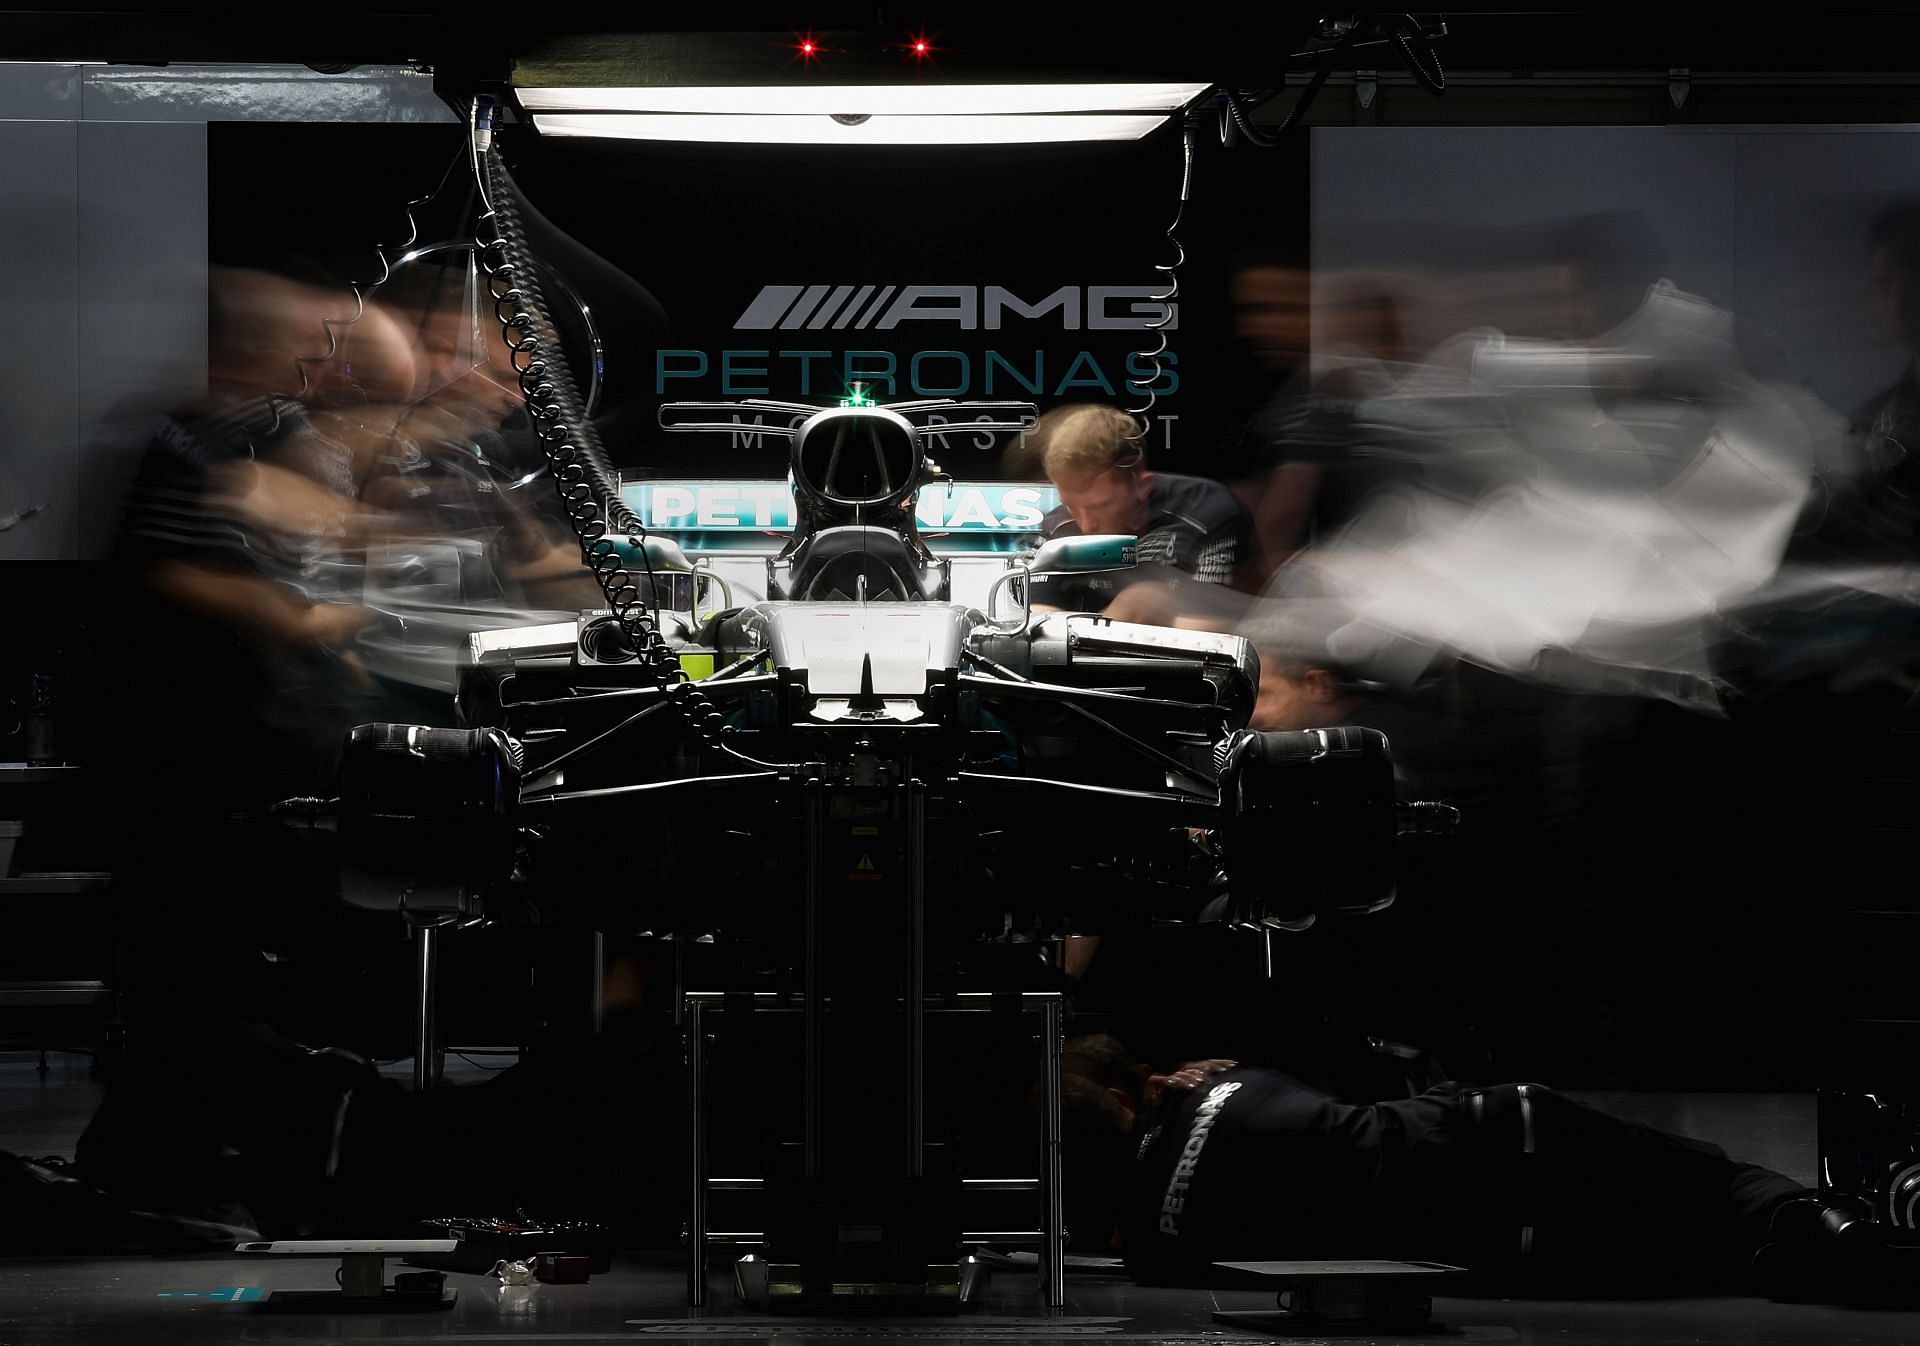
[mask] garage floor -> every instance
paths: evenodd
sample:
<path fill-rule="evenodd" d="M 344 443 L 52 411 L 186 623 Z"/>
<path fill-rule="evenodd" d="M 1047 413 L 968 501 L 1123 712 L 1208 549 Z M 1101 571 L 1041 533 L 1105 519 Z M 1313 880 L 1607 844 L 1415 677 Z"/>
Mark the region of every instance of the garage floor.
<path fill-rule="evenodd" d="M 318 1260 L 211 1258 L 19 1262 L 0 1268 L 0 1339 L 12 1346 L 192 1342 L 298 1343 L 366 1339 L 392 1346 L 415 1342 L 511 1341 L 584 1343 L 635 1339 L 748 1342 L 827 1341 L 1185 1341 L 1262 1340 L 1263 1335 L 1212 1321 L 1213 1309 L 1269 1309 L 1273 1298 L 1262 1292 L 1143 1289 L 1105 1276 L 1072 1277 L 1065 1312 L 1041 1315 L 1030 1273 L 1003 1272 L 991 1283 L 984 1303 L 961 1317 L 941 1319 L 770 1317 L 743 1311 L 715 1274 L 713 1304 L 700 1314 L 684 1308 L 684 1279 L 676 1266 L 622 1261 L 587 1284 L 510 1287 L 479 1277 L 458 1277 L 458 1302 L 447 1312 L 346 1316 L 272 1314 L 251 1300 L 251 1289 L 331 1287 L 332 1265 Z M 1573 1346 L 1655 1346 L 1740 1341 L 1749 1346 L 1820 1346 L 1825 1343 L 1912 1343 L 1920 1338 L 1920 1313 L 1868 1311 L 1724 1298 L 1614 1302 L 1440 1300 L 1434 1314 L 1450 1326 L 1445 1340 Z M 1358 1336 L 1345 1341 L 1396 1341 L 1422 1338 Z"/>
<path fill-rule="evenodd" d="M 648 1339 L 742 1342 L 765 1341 L 1221 1341 L 1267 1339 L 1256 1331 L 1215 1322 L 1213 1310 L 1270 1310 L 1271 1292 L 1146 1289 L 1097 1272 L 1069 1276 L 1066 1310 L 1042 1314 L 1032 1271 L 1000 1269 L 973 1310 L 951 1318 L 768 1317 L 743 1308 L 722 1272 L 712 1274 L 712 1304 L 702 1312 L 686 1309 L 683 1271 L 673 1258 L 625 1258 L 587 1284 L 510 1287 L 479 1276 L 451 1276 L 458 1302 L 445 1312 L 368 1315 L 284 1314 L 265 1311 L 260 1301 L 274 1289 L 332 1289 L 334 1265 L 328 1261 L 272 1258 L 144 1257 L 24 1260 L 0 1263 L 0 1342 L 8 1346 L 191 1342 L 297 1343 L 362 1339 L 393 1346 L 415 1342 L 591 1342 Z M 1655 1346 L 1738 1341 L 1747 1346 L 1920 1342 L 1920 1312 L 1869 1311 L 1730 1298 L 1612 1301 L 1435 1299 L 1435 1317 L 1449 1325 L 1444 1340 L 1574 1346 Z M 1586 1094 L 1589 1101 L 1709 1140 L 1807 1181 L 1813 1177 L 1813 1099 L 1806 1095 Z M 55 1056 L 43 1082 L 30 1055 L 0 1056 L 0 1148 L 31 1155 L 68 1153 L 97 1096 L 83 1058 Z M 1361 1335 L 1340 1338 L 1350 1342 L 1424 1339 Z"/>

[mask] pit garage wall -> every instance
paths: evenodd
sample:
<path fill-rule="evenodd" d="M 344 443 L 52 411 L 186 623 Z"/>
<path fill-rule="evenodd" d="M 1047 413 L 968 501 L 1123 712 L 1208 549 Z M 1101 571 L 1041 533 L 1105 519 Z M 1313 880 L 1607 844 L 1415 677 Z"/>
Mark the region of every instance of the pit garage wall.
<path fill-rule="evenodd" d="M 204 388 L 208 214 L 208 123 L 228 121 L 452 121 L 425 78 L 407 71 L 361 72 L 341 77 L 238 66 L 149 68 L 0 62 L 0 242 L 6 275 L 0 282 L 0 403 L 6 426 L 0 445 L 0 516 L 43 502 L 47 510 L 0 535 L 0 561 L 69 561 L 104 556 L 134 459 L 158 415 Z M 256 185 L 265 214 L 281 173 L 263 171 Z"/>
<path fill-rule="evenodd" d="M 1898 377 L 1904 355 L 1880 337 L 1871 308 L 1866 277 L 1866 239 L 1874 215 L 1892 199 L 1920 195 L 1920 126 L 1676 127 L 1322 127 L 1312 132 L 1312 238 L 1316 267 L 1421 271 L 1456 277 L 1523 263 L 1553 229 L 1582 216 L 1637 213 L 1669 254 L 1668 275 L 1681 289 L 1704 296 L 1741 318 L 1749 358 L 1806 385 L 1830 407 L 1849 414 Z M 1450 334 L 1433 329 L 1412 334 L 1416 347 Z"/>
<path fill-rule="evenodd" d="M 43 503 L 47 510 L 0 535 L 0 559 L 65 560 L 96 554 L 111 538 L 111 520 L 140 421 L 152 422 L 172 393 L 178 401 L 203 385 L 205 376 L 205 126 L 10 119 L 0 123 L 0 223 L 8 275 L 0 285 L 0 323 L 8 335 L 0 369 L 0 407 L 5 407 L 6 433 L 0 448 L 0 514 Z"/>

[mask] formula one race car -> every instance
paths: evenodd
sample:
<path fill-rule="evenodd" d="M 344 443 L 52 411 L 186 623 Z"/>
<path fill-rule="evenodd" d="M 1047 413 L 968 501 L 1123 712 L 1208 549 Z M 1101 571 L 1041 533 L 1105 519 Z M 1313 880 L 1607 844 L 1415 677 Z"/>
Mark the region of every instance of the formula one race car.
<path fill-rule="evenodd" d="M 427 922 L 509 893 L 568 908 L 598 928 L 712 943 L 738 951 L 707 986 L 681 989 L 696 1112 L 691 1172 L 692 1298 L 705 1298 L 706 1200 L 716 1185 L 760 1192 L 763 1255 L 743 1263 L 742 1285 L 786 1306 L 853 1293 L 965 1298 L 968 1187 L 1038 1193 L 1040 1265 L 1060 1303 L 1059 981 L 1023 980 L 975 953 L 1092 930 L 1123 915 L 1189 921 L 1225 905 L 1234 920 L 1299 925 L 1333 909 L 1371 910 L 1391 897 L 1400 818 L 1384 736 L 1366 729 L 1249 732 L 1259 673 L 1255 651 L 1239 636 L 1119 623 L 1091 614 L 1029 612 L 1026 577 L 1129 566 L 1130 537 L 1057 538 L 1009 565 L 981 606 L 952 602 L 948 565 L 919 536 L 915 496 L 937 473 L 926 452 L 936 426 L 964 422 L 969 433 L 1020 433 L 1035 409 L 1014 403 L 668 404 L 660 424 L 683 433 L 755 431 L 789 444 L 796 526 L 767 567 L 766 600 L 699 611 L 718 586 L 626 506 L 565 371 L 514 225 L 512 183 L 487 160 L 500 237 L 487 251 L 494 296 L 555 481 L 609 605 L 569 625 L 477 634 L 458 698 L 466 729 L 367 724 L 352 731 L 343 765 L 339 826 L 353 884 L 385 892 Z M 956 1159 L 925 1103 L 928 1017 L 964 1008 L 1043 1011 L 1049 1083 L 1039 1177 L 982 1179 Z M 777 1136 L 757 1176 L 710 1181 L 702 1148 L 704 1010 L 789 1010 L 787 1050 L 762 1049 L 758 1065 L 792 1064 L 797 1106 L 764 1119 Z"/>
<path fill-rule="evenodd" d="M 1192 920 L 1231 883 L 1240 917 L 1298 923 L 1325 909 L 1375 906 L 1391 894 L 1398 818 L 1384 738 L 1363 728 L 1266 735 L 1244 729 L 1259 679 L 1254 650 L 1240 637 L 1024 611 L 1023 579 L 1031 573 L 1112 569 L 1131 563 L 1129 537 L 1057 538 L 1005 572 L 1006 615 L 949 602 L 944 567 L 916 535 L 912 500 L 930 472 L 915 419 L 931 411 L 1017 430 L 1030 408 L 921 403 L 889 407 L 667 406 L 662 422 L 680 430 L 736 430 L 741 412 L 785 416 L 800 524 L 768 567 L 770 599 L 696 618 L 699 577 L 673 543 L 637 533 L 615 545 L 634 577 L 628 610 L 587 613 L 570 629 L 481 635 L 460 699 L 469 730 L 364 725 L 353 734 L 343 782 L 342 831 L 359 866 L 397 877 L 417 904 L 437 890 L 474 899 L 514 885 L 562 903 L 593 886 L 601 926 L 739 944 L 743 982 L 790 1001 L 807 1017 L 797 1211 L 816 1226 L 779 1265 L 805 1266 L 800 1283 L 848 1284 L 851 1259 L 863 1284 L 924 1284 L 924 1267 L 953 1263 L 961 1230 L 927 1231 L 920 1216 L 953 1203 L 901 1194 L 935 1182 L 921 1158 L 922 1005 L 973 984 L 1004 995 L 1005 982 L 966 979 L 968 946 L 1088 931 L 1122 915 Z M 856 1061 L 869 1106 L 832 1116 L 825 1084 Z M 589 846 L 622 837 L 611 874 L 577 867 Z"/>

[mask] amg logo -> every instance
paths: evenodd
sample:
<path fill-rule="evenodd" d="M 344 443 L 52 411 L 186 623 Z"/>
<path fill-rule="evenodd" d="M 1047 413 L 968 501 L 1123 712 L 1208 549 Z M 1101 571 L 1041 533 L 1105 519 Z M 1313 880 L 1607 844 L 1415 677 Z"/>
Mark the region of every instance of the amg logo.
<path fill-rule="evenodd" d="M 764 285 L 734 324 L 736 330 L 890 330 L 905 322 L 943 323 L 967 330 L 1001 330 L 1008 316 L 1035 320 L 1056 313 L 1065 330 L 1120 330 L 1156 328 L 1177 329 L 1179 308 L 1154 298 L 1161 291 L 1154 286 L 1064 286 L 1030 303 L 1001 286 Z"/>

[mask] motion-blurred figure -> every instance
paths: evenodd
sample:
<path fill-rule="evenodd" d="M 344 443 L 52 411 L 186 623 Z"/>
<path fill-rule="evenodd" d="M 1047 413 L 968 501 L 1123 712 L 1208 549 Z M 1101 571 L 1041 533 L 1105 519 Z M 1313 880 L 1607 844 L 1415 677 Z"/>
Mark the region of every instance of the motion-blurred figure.
<path fill-rule="evenodd" d="M 410 530 L 441 549 L 437 590 L 422 589 L 422 573 L 436 568 L 429 546 L 398 547 L 378 560 L 411 568 L 417 599 L 430 602 L 435 594 L 467 615 L 492 605 L 510 611 L 589 608 L 602 601 L 558 505 L 542 451 L 523 408 L 518 381 L 480 281 L 471 267 L 421 265 L 399 271 L 379 295 L 379 302 L 414 339 L 421 375 L 410 401 L 394 409 L 390 430 L 374 456 L 359 492 L 364 503 L 410 523 Z M 444 553 L 455 546 L 467 552 L 456 565 Z"/>
<path fill-rule="evenodd" d="M 1884 210 L 1872 225 L 1868 246 L 1869 281 L 1881 335 L 1908 357 L 1899 377 L 1855 414 L 1853 421 L 1866 482 L 1853 503 L 1856 514 L 1828 533 L 1844 532 L 1850 540 L 1837 545 L 1873 557 L 1912 559 L 1920 552 L 1920 202 L 1898 202 Z"/>
<path fill-rule="evenodd" d="M 264 273 L 217 268 L 211 273 L 207 393 L 161 421 L 134 481 L 111 573 L 126 589 L 118 607 L 112 676 L 130 707 L 115 727 L 114 788 L 127 804 L 113 828 L 115 892 L 121 915 L 121 994 L 127 1053 L 116 1082 L 165 1079 L 182 1054 L 218 1056 L 213 1044 L 248 1023 L 271 1023 L 295 1035 L 331 1020 L 324 1042 L 366 1041 L 366 1020 L 382 1014 L 380 961 L 404 968 L 399 923 L 353 924 L 341 907 L 322 835 L 292 833 L 272 813 L 280 799 L 332 795 L 340 741 L 347 726 L 376 716 L 375 688 L 354 644 L 370 617 L 359 592 L 365 547 L 386 525 L 355 498 L 372 442 L 366 410 L 409 398 L 419 374 L 411 341 L 388 317 L 371 311 L 361 319 L 354 367 L 328 358 L 329 326 L 353 315 L 353 298 Z M 116 1154 L 124 1170 L 191 1186 L 221 1162 L 218 1153 L 186 1152 L 161 1160 L 174 1138 L 149 1101 L 106 1110 L 93 1132 L 95 1155 Z"/>
<path fill-rule="evenodd" d="M 1232 279 L 1235 332 L 1278 383 L 1266 403 L 1239 432 L 1235 489 L 1253 514 L 1255 546 L 1249 559 L 1255 587 L 1310 540 L 1327 535 L 1348 521 L 1392 473 L 1354 429 L 1348 409 L 1352 401 L 1381 391 L 1392 382 L 1392 368 L 1406 357 L 1397 303 L 1379 279 L 1361 275 L 1314 277 L 1303 264 L 1262 261 L 1243 266 Z"/>
<path fill-rule="evenodd" d="M 1709 653 L 1726 632 L 1726 615 L 1772 583 L 1811 492 L 1815 462 L 1840 432 L 1837 420 L 1795 390 L 1759 381 L 1739 366 L 1729 315 L 1666 284 L 1656 284 L 1627 318 L 1589 342 L 1553 342 L 1477 334 L 1460 337 L 1382 392 L 1352 404 L 1357 432 L 1410 467 L 1405 482 L 1373 496 L 1347 527 L 1296 557 L 1268 590 L 1273 602 L 1309 594 L 1346 608 L 1351 619 L 1329 637 L 1334 655 L 1365 675 L 1403 684 L 1445 655 L 1564 687 L 1650 695 L 1711 708 L 1719 695 Z"/>
<path fill-rule="evenodd" d="M 1612 1078 L 1641 1023 L 1684 1004 L 1702 951 L 1759 956 L 1703 894 L 1726 890 L 1727 854 L 1699 842 L 1740 791 L 1722 771 L 1735 740 L 1710 736 L 1711 718 L 1745 705 L 1726 655 L 1777 605 L 1788 548 L 1844 435 L 1843 422 L 1794 385 L 1756 376 L 1738 356 L 1732 314 L 1645 271 L 1659 256 L 1633 228 L 1561 230 L 1559 268 L 1529 268 L 1535 283 L 1560 278 L 1561 302 L 1513 298 L 1540 326 L 1527 336 L 1481 328 L 1457 334 L 1348 405 L 1350 431 L 1398 477 L 1369 496 L 1349 522 L 1292 557 L 1236 630 L 1278 654 L 1273 630 L 1305 607 L 1314 612 L 1323 690 L 1369 683 L 1386 688 L 1343 714 L 1368 725 L 1431 681 L 1444 689 L 1434 708 L 1444 751 L 1429 751 L 1420 733 L 1381 723 L 1421 780 L 1421 795 L 1459 804 L 1465 822 L 1447 863 L 1477 898 L 1407 948 L 1428 959 L 1469 961 L 1481 948 L 1530 949 L 1558 939 L 1581 946 L 1527 1016 L 1472 988 L 1462 1016 L 1521 1061 L 1592 1051 L 1591 1077 Z M 1646 893 L 1692 941 L 1657 994 L 1621 984 L 1617 968 L 1643 955 L 1644 933 L 1619 910 L 1625 893 Z M 1266 687 L 1267 715 L 1288 719 L 1335 709 L 1281 662 L 1280 685 Z M 1662 849 L 1678 858 L 1655 874 L 1608 845 L 1651 819 L 1664 826 Z M 1674 768 L 1648 770 L 1646 744 L 1671 741 Z M 1567 855 L 1606 857 L 1569 867 Z"/>
<path fill-rule="evenodd" d="M 411 345 L 387 318 L 369 313 L 356 387 L 341 368 L 321 362 L 329 346 L 325 320 L 351 312 L 351 301 L 267 274 L 216 269 L 210 279 L 209 383 L 206 397 L 163 421 L 136 479 L 127 512 L 118 570 L 160 602 L 142 606 L 143 640 L 172 716 L 252 714 L 268 735 L 247 735 L 211 784 L 236 807 L 239 793 L 290 793 L 324 782 L 334 731 L 325 707 L 346 708 L 364 685 L 347 643 L 370 616 L 338 581 L 340 557 L 362 547 L 373 523 L 354 495 L 366 443 L 356 412 L 363 395 L 406 396 L 416 378 Z"/>

